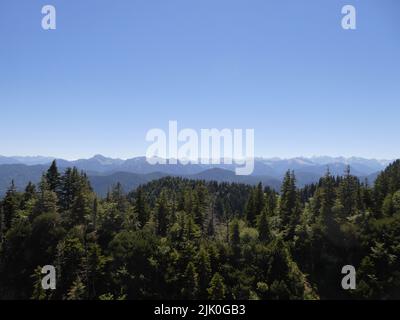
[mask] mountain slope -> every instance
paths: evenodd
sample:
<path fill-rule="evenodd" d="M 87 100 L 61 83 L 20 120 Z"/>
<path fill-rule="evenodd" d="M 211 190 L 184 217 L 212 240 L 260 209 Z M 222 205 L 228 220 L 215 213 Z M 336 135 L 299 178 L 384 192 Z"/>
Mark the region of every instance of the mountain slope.
<path fill-rule="evenodd" d="M 267 176 L 240 176 L 231 171 L 218 168 L 213 168 L 215 169 L 210 169 L 194 175 L 187 175 L 186 177 L 190 179 L 199 180 L 211 181 L 224 182 L 233 182 L 245 184 L 255 185 L 261 182 L 264 186 L 268 186 L 276 190 L 279 190 L 281 185 L 281 181 L 275 178 Z"/>
<path fill-rule="evenodd" d="M 30 181 L 35 183 L 39 182 L 43 172 L 47 170 L 49 166 L 37 165 L 33 166 L 29 166 L 22 164 L 4 164 L 0 166 L 0 195 L 2 195 L 6 192 L 10 185 L 13 179 L 18 190 L 23 190 Z"/>
<path fill-rule="evenodd" d="M 103 175 L 89 176 L 89 179 L 94 191 L 99 195 L 104 197 L 110 189 L 118 183 L 120 183 L 124 192 L 128 192 L 134 190 L 140 185 L 144 184 L 153 180 L 157 180 L 168 175 L 161 173 L 139 174 L 124 172 L 117 172 L 110 175 Z"/>
<path fill-rule="evenodd" d="M 249 176 L 238 176 L 234 174 L 235 165 L 231 164 L 210 165 L 196 164 L 183 165 L 178 163 L 177 165 L 150 165 L 144 156 L 126 160 L 107 158 L 99 154 L 89 159 L 82 159 L 74 161 L 57 160 L 57 164 L 61 172 L 65 168 L 74 166 L 86 172 L 92 182 L 94 190 L 104 196 L 110 188 L 118 182 L 122 184 L 125 191 L 129 191 L 139 185 L 168 175 L 184 177 L 195 179 L 243 183 L 253 185 L 260 182 L 275 189 L 279 189 L 284 175 L 287 170 L 294 170 L 299 187 L 316 182 L 327 172 L 328 168 L 332 175 L 342 175 L 349 164 L 352 174 L 357 176 L 361 179 L 367 178 L 370 183 L 374 182 L 379 173 L 385 165 L 385 161 L 356 158 L 329 158 L 331 157 L 280 159 L 276 158 L 268 159 L 259 158 L 255 159 L 255 166 L 253 174 Z M 17 188 L 22 191 L 29 181 L 38 183 L 42 175 L 49 167 L 49 163 L 44 165 L 27 165 L 18 162 L 22 161 L 32 163 L 50 160 L 53 158 L 43 157 L 0 157 L 0 195 L 3 195 L 13 179 Z"/>

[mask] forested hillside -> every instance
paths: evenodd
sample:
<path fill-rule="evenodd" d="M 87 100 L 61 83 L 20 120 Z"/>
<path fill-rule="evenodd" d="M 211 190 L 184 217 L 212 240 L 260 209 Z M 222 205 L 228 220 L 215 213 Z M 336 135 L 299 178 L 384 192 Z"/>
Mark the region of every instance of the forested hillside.
<path fill-rule="evenodd" d="M 0 299 L 275 299 L 400 299 L 400 161 L 397 160 L 378 176 L 374 187 L 352 175 L 349 169 L 340 176 L 333 176 L 328 172 L 318 183 L 297 189 L 295 175 L 288 170 L 279 193 L 260 184 L 256 187 L 234 183 L 222 183 L 167 177 L 145 184 L 130 193 L 118 184 L 102 199 L 94 193 L 86 175 L 74 167 L 60 174 L 54 161 L 38 186 L 29 183 L 24 192 L 17 192 L 13 183 L 0 203 Z M 357 271 L 357 289 L 346 291 L 341 288 L 341 270 L 344 265 L 353 265 Z M 57 272 L 57 290 L 43 290 L 41 284 L 43 265 L 54 265 Z"/>

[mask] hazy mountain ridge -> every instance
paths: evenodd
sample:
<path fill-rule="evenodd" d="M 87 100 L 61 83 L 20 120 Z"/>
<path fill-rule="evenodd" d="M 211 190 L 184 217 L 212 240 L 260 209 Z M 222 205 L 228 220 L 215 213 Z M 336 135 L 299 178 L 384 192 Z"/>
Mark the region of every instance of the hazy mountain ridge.
<path fill-rule="evenodd" d="M 236 166 L 232 164 L 206 165 L 202 164 L 165 164 L 150 165 L 143 156 L 125 160 L 108 158 L 101 155 L 97 155 L 89 159 L 82 159 L 71 161 L 60 159 L 56 159 L 60 171 L 68 167 L 75 167 L 87 173 L 95 191 L 101 195 L 105 195 L 110 188 L 118 182 L 120 182 L 125 191 L 130 191 L 139 185 L 168 175 L 185 177 L 198 180 L 214 180 L 220 182 L 235 182 L 255 185 L 260 181 L 265 185 L 279 189 L 283 176 L 287 170 L 294 170 L 297 178 L 297 184 L 301 186 L 318 181 L 328 170 L 334 175 L 342 175 L 348 165 L 350 167 L 351 173 L 363 179 L 367 178 L 370 183 L 374 182 L 379 172 L 385 168 L 391 161 L 387 160 L 366 159 L 354 157 L 350 158 L 338 157 L 319 157 L 305 158 L 301 157 L 289 159 L 272 158 L 268 159 L 256 157 L 253 175 L 247 176 L 238 176 L 233 172 Z M 38 183 L 42 175 L 48 168 L 51 161 L 56 158 L 39 156 L 31 157 L 6 157 L 0 156 L 0 195 L 5 193 L 13 179 L 18 189 L 23 189 L 29 181 Z"/>
<path fill-rule="evenodd" d="M 55 159 L 60 167 L 71 167 L 75 166 L 82 170 L 109 173 L 117 172 L 148 173 L 160 171 L 169 173 L 188 174 L 195 174 L 208 169 L 215 168 L 220 168 L 233 171 L 237 166 L 234 164 L 221 164 L 217 165 L 193 164 L 183 165 L 179 163 L 175 165 L 161 165 L 163 164 L 152 165 L 147 162 L 145 157 L 137 157 L 125 160 L 106 157 L 101 155 L 96 155 L 88 159 L 68 160 L 51 157 L 44 157 L 40 156 L 30 157 L 8 157 L 0 156 L 0 164 L 48 165 Z M 336 166 L 340 170 L 349 164 L 355 174 L 361 174 L 368 175 L 383 169 L 394 160 L 367 159 L 359 157 L 352 157 L 348 158 L 342 157 L 315 156 L 310 158 L 300 157 L 286 159 L 276 158 L 255 158 L 255 169 L 252 175 L 261 175 L 280 176 L 288 170 L 297 170 L 320 173 L 322 169 L 325 172 L 327 167 L 334 171 Z"/>

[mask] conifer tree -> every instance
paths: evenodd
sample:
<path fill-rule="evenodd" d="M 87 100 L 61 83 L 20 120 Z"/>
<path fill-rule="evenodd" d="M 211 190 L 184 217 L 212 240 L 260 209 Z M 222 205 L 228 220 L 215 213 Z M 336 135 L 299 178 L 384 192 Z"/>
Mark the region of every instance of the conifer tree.
<path fill-rule="evenodd" d="M 260 182 L 257 186 L 255 193 L 255 200 L 254 198 L 255 206 L 255 212 L 256 216 L 260 215 L 263 211 L 265 204 L 264 193 L 262 183 Z M 255 221 L 253 221 L 253 226 L 255 225 Z"/>
<path fill-rule="evenodd" d="M 196 269 L 193 263 L 189 262 L 184 273 L 183 278 L 183 286 L 181 292 L 183 298 L 191 300 L 192 299 L 196 299 L 198 291 L 198 275 L 196 271 Z"/>
<path fill-rule="evenodd" d="M 68 292 L 67 299 L 70 300 L 82 300 L 86 298 L 86 288 L 80 277 L 78 276 L 72 285 Z"/>
<path fill-rule="evenodd" d="M 40 183 L 40 191 L 38 195 L 36 203 L 34 208 L 33 217 L 35 217 L 41 214 L 46 213 L 54 213 L 58 211 L 58 207 L 57 205 L 58 201 L 58 197 L 54 191 L 50 190 L 49 185 L 46 178 L 42 176 L 42 179 Z"/>
<path fill-rule="evenodd" d="M 89 220 L 91 216 L 92 211 L 91 204 L 92 202 L 88 195 L 84 193 L 79 193 L 76 198 L 71 208 L 70 218 L 69 222 L 71 226 L 75 224 L 80 225 L 78 224 L 86 225 L 86 224 Z"/>
<path fill-rule="evenodd" d="M 53 161 L 47 172 L 45 177 L 50 190 L 57 193 L 59 192 L 60 182 L 60 174 L 59 174 L 56 162 L 56 160 L 53 160 Z"/>
<path fill-rule="evenodd" d="M 143 192 L 141 188 L 138 188 L 136 192 L 135 203 L 135 207 L 138 215 L 138 219 L 140 227 L 142 228 L 148 221 L 150 216 L 149 212 L 144 196 Z"/>
<path fill-rule="evenodd" d="M 233 252 L 233 258 L 236 264 L 237 263 L 238 263 L 240 259 L 241 255 L 240 236 L 239 222 L 235 219 L 232 224 L 231 240 L 231 244 Z"/>
<path fill-rule="evenodd" d="M 17 211 L 19 207 L 19 199 L 14 182 L 14 180 L 12 180 L 11 184 L 7 191 L 2 204 L 3 209 L 3 213 L 4 229 L 6 231 L 10 228 L 15 217 L 16 217 Z"/>
<path fill-rule="evenodd" d="M 25 189 L 24 195 L 23 198 L 24 204 L 25 204 L 29 201 L 35 198 L 36 196 L 36 186 L 31 182 L 29 182 Z"/>
<path fill-rule="evenodd" d="M 296 181 L 295 177 L 294 172 L 287 171 L 285 175 L 282 186 L 281 190 L 281 194 L 279 206 L 279 213 L 281 221 L 281 230 L 283 231 L 285 240 L 289 240 L 293 238 L 294 234 L 295 228 L 299 221 L 300 211 L 300 206 L 298 194 L 296 188 Z"/>
<path fill-rule="evenodd" d="M 205 214 L 207 203 L 206 205 L 207 197 L 207 192 L 206 188 L 202 185 L 201 185 L 196 188 L 195 193 L 193 197 L 192 209 L 193 211 L 194 219 L 197 225 L 203 230 L 205 218 Z"/>
<path fill-rule="evenodd" d="M 331 235 L 335 233 L 334 229 L 336 228 L 336 223 L 334 214 L 333 210 L 332 210 L 335 204 L 335 200 L 336 196 L 335 193 L 334 178 L 330 174 L 329 169 L 325 176 L 321 179 L 320 183 L 320 187 L 318 188 L 318 192 L 317 196 L 320 204 L 320 208 L 318 214 L 322 219 L 323 224 L 323 228 L 327 228 L 326 232 Z"/>
<path fill-rule="evenodd" d="M 201 299 L 206 299 L 207 297 L 207 288 L 210 281 L 211 275 L 211 268 L 210 259 L 209 255 L 207 251 L 204 247 L 201 247 L 198 254 L 197 261 L 197 267 L 199 278 L 199 295 Z"/>
<path fill-rule="evenodd" d="M 347 166 L 344 177 L 340 183 L 337 192 L 337 197 L 340 204 L 343 208 L 337 214 L 339 219 L 345 219 L 356 213 L 357 213 L 358 207 L 359 187 L 359 183 L 358 179 L 350 174 L 350 168 L 351 167 Z"/>
<path fill-rule="evenodd" d="M 98 212 L 99 209 L 98 208 L 99 206 L 97 197 L 95 197 L 93 203 L 92 217 L 91 219 L 92 229 L 96 231 L 97 230 Z"/>
<path fill-rule="evenodd" d="M 196 224 L 192 215 L 187 215 L 185 218 L 184 233 L 184 237 L 185 241 L 193 241 L 197 240 L 200 236 L 200 229 L 198 225 Z"/>
<path fill-rule="evenodd" d="M 219 273 L 215 273 L 210 282 L 210 285 L 208 289 L 209 299 L 212 300 L 221 300 L 225 299 L 226 295 L 226 289 L 224 281 L 222 277 Z"/>
<path fill-rule="evenodd" d="M 264 242 L 264 243 L 269 241 L 270 239 L 270 231 L 267 214 L 267 209 L 265 208 L 261 214 L 258 226 L 259 237 L 260 241 Z"/>
<path fill-rule="evenodd" d="M 157 201 L 156 210 L 157 230 L 157 234 L 163 237 L 165 237 L 167 232 L 168 225 L 169 211 L 168 205 L 166 197 L 164 190 Z"/>
<path fill-rule="evenodd" d="M 249 197 L 248 201 L 246 205 L 246 219 L 249 225 L 252 226 L 255 224 L 256 218 L 256 199 L 254 190 L 252 190 Z"/>

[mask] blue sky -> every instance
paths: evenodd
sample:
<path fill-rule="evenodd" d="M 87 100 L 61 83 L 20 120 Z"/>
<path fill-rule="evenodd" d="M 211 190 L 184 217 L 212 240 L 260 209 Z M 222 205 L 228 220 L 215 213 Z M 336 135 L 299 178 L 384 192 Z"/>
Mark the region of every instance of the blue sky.
<path fill-rule="evenodd" d="M 91 156 L 98 153 L 108 156 L 125 158 L 144 154 L 148 144 L 145 140 L 146 132 L 153 127 L 167 129 L 169 120 L 177 120 L 180 128 L 254 128 L 256 155 L 285 157 L 320 155 L 334 155 L 391 158 L 400 158 L 400 1 L 395 0 L 97 0 L 1 0 L 0 5 L 0 67 L 1 155 L 48 155 L 72 159 Z M 57 8 L 57 30 L 45 31 L 41 28 L 41 7 L 48 3 Z M 346 31 L 341 28 L 341 7 L 350 3 L 357 8 L 357 30 Z"/>

